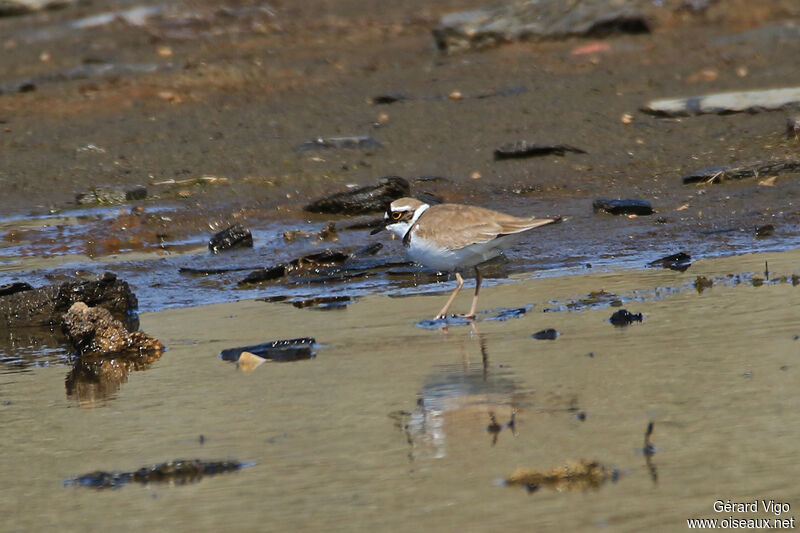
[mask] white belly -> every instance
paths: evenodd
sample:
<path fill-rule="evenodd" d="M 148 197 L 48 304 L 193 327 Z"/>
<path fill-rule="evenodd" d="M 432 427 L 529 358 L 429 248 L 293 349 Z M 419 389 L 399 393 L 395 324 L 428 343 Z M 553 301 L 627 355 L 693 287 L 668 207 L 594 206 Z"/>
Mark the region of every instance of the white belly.
<path fill-rule="evenodd" d="M 475 244 L 456 250 L 449 250 L 412 238 L 410 247 L 407 248 L 407 253 L 410 259 L 425 266 L 442 271 L 450 271 L 467 269 L 496 257 L 502 253 L 502 248 L 506 243 L 504 237 L 485 243 Z"/>

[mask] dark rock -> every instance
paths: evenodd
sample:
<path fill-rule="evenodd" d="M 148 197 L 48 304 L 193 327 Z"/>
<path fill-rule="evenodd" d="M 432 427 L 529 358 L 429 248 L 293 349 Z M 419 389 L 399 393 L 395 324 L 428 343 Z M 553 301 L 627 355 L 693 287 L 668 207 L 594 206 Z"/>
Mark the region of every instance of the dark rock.
<path fill-rule="evenodd" d="M 69 479 L 64 482 L 64 486 L 79 486 L 97 489 L 118 488 L 130 482 L 135 482 L 144 484 L 153 483 L 168 483 L 176 485 L 181 485 L 199 481 L 205 477 L 239 470 L 253 464 L 231 460 L 221 461 L 203 461 L 198 459 L 190 460 L 179 459 L 155 465 L 143 467 L 133 472 L 115 472 L 96 471 Z"/>
<path fill-rule="evenodd" d="M 434 205 L 444 203 L 444 198 L 438 195 L 432 193 L 426 192 L 422 192 L 414 195 L 414 197 L 425 203 L 430 205 Z"/>
<path fill-rule="evenodd" d="M 339 264 L 343 263 L 351 257 L 351 253 L 340 250 L 327 249 L 320 252 L 307 255 L 292 261 L 291 264 L 296 267 L 307 265 L 334 264 Z"/>
<path fill-rule="evenodd" d="M 653 214 L 654 211 L 650 203 L 644 200 L 638 199 L 596 199 L 593 203 L 593 209 L 595 212 L 602 211 L 614 215 L 630 215 L 645 216 Z"/>
<path fill-rule="evenodd" d="M 45 9 L 61 8 L 73 4 L 77 0 L 2 0 L 0 3 L 0 17 L 4 17 L 21 15 Z"/>
<path fill-rule="evenodd" d="M 495 149 L 494 154 L 495 159 L 523 158 L 553 154 L 553 155 L 564 156 L 566 152 L 572 152 L 582 154 L 587 153 L 583 150 L 566 144 L 542 144 L 530 143 L 526 141 L 518 141 L 513 143 L 504 145 L 499 148 Z"/>
<path fill-rule="evenodd" d="M 408 94 L 401 92 L 392 92 L 390 93 L 385 93 L 372 97 L 372 103 L 376 105 L 384 105 L 391 104 L 397 102 L 412 99 Z"/>
<path fill-rule="evenodd" d="M 675 254 L 669 255 L 648 263 L 648 266 L 653 267 L 661 267 L 682 272 L 688 269 L 691 264 L 691 256 L 685 252 L 680 252 Z"/>
<path fill-rule="evenodd" d="M 774 234 L 775 228 L 772 224 L 767 224 L 757 227 L 755 230 L 755 235 L 757 238 L 761 238 L 770 236 Z"/>
<path fill-rule="evenodd" d="M 321 267 L 308 269 L 301 273 L 301 275 L 291 277 L 286 284 L 291 285 L 318 284 L 325 284 L 333 282 L 341 282 L 358 278 L 366 277 L 370 274 L 367 270 L 360 268 L 326 267 Z"/>
<path fill-rule="evenodd" d="M 608 320 L 615 326 L 626 326 L 634 322 L 642 322 L 644 316 L 640 313 L 636 314 L 631 313 L 624 309 L 620 309 L 611 316 Z"/>
<path fill-rule="evenodd" d="M 90 306 L 101 306 L 110 311 L 115 318 L 135 329 L 138 325 L 138 301 L 126 282 L 118 280 L 115 274 L 107 272 L 99 280 L 85 281 L 70 281 L 55 285 L 51 285 L 0 296 L 0 329 L 27 327 L 53 326 L 61 323 L 63 314 L 76 302 L 81 301 Z"/>
<path fill-rule="evenodd" d="M 649 33 L 649 24 L 642 6 L 647 7 L 647 2 L 622 2 L 611 0 L 586 0 L 579 2 L 564 2 L 560 0 L 517 0 L 501 6 L 444 15 L 433 31 L 434 39 L 439 50 L 449 52 L 471 48 L 480 48 L 520 40 L 560 39 L 571 36 L 600 36 L 615 33 Z"/>
<path fill-rule="evenodd" d="M 353 252 L 329 249 L 297 258 L 289 262 L 254 270 L 243 279 L 238 282 L 239 286 L 273 280 L 295 273 L 307 274 L 312 273 L 320 273 L 321 268 L 341 265 L 354 257 L 355 253 L 362 254 L 375 253 L 379 249 L 373 245 L 369 245 Z M 304 281 L 312 283 L 313 279 L 308 279 Z M 365 271 L 359 275 L 366 275 Z"/>
<path fill-rule="evenodd" d="M 252 271 L 244 278 L 238 282 L 238 286 L 268 281 L 280 278 L 286 275 L 287 268 L 285 264 L 281 264 L 270 267 L 266 267 Z"/>
<path fill-rule="evenodd" d="M 215 234 L 210 240 L 208 246 L 212 253 L 216 253 L 238 247 L 253 247 L 253 239 L 250 230 L 245 228 L 242 224 L 237 223 Z"/>
<path fill-rule="evenodd" d="M 330 149 L 353 149 L 370 150 L 382 147 L 382 144 L 371 136 L 349 136 L 345 137 L 328 137 L 326 138 L 320 137 L 304 142 L 295 149 L 300 152 Z"/>
<path fill-rule="evenodd" d="M 779 160 L 777 161 L 760 162 L 731 166 L 719 166 L 711 167 L 693 172 L 682 177 L 683 184 L 700 183 L 720 183 L 726 180 L 735 179 L 744 179 L 796 172 L 800 172 L 800 160 Z"/>
<path fill-rule="evenodd" d="M 534 339 L 543 340 L 556 340 L 560 334 L 556 329 L 548 328 L 535 333 L 531 335 Z"/>
<path fill-rule="evenodd" d="M 263 343 L 258 345 L 254 345 L 223 350 L 218 356 L 225 361 L 236 362 L 240 359 L 242 353 L 246 352 L 262 358 L 277 362 L 287 362 L 310 359 L 316 356 L 314 349 L 316 340 L 312 338 L 297 338 L 299 339 L 281 340 Z"/>
<path fill-rule="evenodd" d="M 5 296 L 26 291 L 33 290 L 33 286 L 25 282 L 16 282 L 14 283 L 8 284 L 0 286 L 0 296 Z"/>
<path fill-rule="evenodd" d="M 351 215 L 385 211 L 389 204 L 396 199 L 410 194 L 410 184 L 403 178 L 396 176 L 389 176 L 380 179 L 376 184 L 363 187 L 348 191 L 336 193 L 315 201 L 303 208 L 307 211 L 316 213 L 337 214 L 344 214 Z"/>
<path fill-rule="evenodd" d="M 383 243 L 373 243 L 362 247 L 354 251 L 349 255 L 349 259 L 354 259 L 360 257 L 369 256 L 373 256 L 383 248 Z"/>
<path fill-rule="evenodd" d="M 129 332 L 119 320 L 114 319 L 109 311 L 102 307 L 89 307 L 83 302 L 75 302 L 63 317 L 62 330 L 76 349 L 81 355 L 102 356 L 111 355 L 138 358 L 150 354 L 160 355 L 164 347 L 158 340 L 140 331 Z"/>
<path fill-rule="evenodd" d="M 529 311 L 533 308 L 533 304 L 522 307 L 510 309 L 500 309 L 496 315 L 488 318 L 486 320 L 505 321 L 512 318 L 521 318 Z"/>

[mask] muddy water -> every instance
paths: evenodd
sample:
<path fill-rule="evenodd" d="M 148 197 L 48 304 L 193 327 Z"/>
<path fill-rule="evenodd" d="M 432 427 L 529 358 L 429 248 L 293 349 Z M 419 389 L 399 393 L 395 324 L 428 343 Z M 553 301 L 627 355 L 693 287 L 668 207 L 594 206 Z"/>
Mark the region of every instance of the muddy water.
<path fill-rule="evenodd" d="M 796 453 L 800 430 L 800 394 L 796 385 L 800 350 L 800 287 L 784 282 L 753 283 L 768 262 L 772 280 L 799 270 L 800 252 L 750 255 L 697 263 L 686 273 L 652 270 L 519 281 L 485 289 L 481 309 L 535 305 L 524 317 L 503 322 L 487 320 L 495 313 L 482 313 L 475 329 L 454 326 L 444 333 L 414 326 L 440 308 L 442 295 L 368 296 L 343 309 L 324 312 L 253 300 L 143 314 L 141 328 L 161 339 L 170 350 L 148 370 L 133 372 L 106 399 L 66 397 L 64 366 L 27 367 L 26 371 L 0 373 L 0 469 L 3 473 L 0 495 L 4 531 L 168 530 L 172 531 L 449 530 L 683 530 L 691 517 L 725 518 L 711 509 L 715 500 L 751 501 L 766 498 L 790 502 L 792 517 L 800 506 Z M 255 460 L 256 466 L 184 486 L 134 485 L 104 491 L 61 486 L 65 479 L 94 470 L 129 470 L 176 458 Z M 585 457 L 620 471 L 619 479 L 590 492 L 557 492 L 545 487 L 534 493 L 497 484 L 517 467 L 548 469 Z M 300 336 L 317 338 L 317 358 L 293 363 L 266 363 L 248 374 L 215 357 L 224 348 Z M 629 311 L 644 313 L 643 323 L 616 329 L 607 320 L 615 307 L 587 306 L 575 311 L 558 311 L 600 289 L 618 296 Z M 516 425 L 493 435 L 487 431 L 492 415 L 502 426 L 514 410 Z M 556 341 L 533 340 L 529 335 L 550 326 L 562 333 Z M 649 421 L 654 421 L 650 466 L 641 450 Z M 691 283 L 699 274 L 715 280 L 715 286 L 698 294 Z M 466 294 L 455 305 L 468 306 Z"/>

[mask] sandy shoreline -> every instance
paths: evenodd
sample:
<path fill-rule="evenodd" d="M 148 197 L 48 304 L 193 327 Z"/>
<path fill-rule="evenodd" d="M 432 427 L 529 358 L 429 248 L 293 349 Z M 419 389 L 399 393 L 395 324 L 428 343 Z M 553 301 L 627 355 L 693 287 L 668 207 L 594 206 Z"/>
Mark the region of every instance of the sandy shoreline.
<path fill-rule="evenodd" d="M 131 373 L 108 398 L 80 402 L 63 394 L 64 367 L 52 366 L 3 377 L 1 392 L 4 401 L 3 471 L 8 481 L 0 490 L 0 503 L 15 510 L 6 523 L 12 530 L 54 527 L 67 532 L 112 523 L 121 532 L 156 526 L 174 531 L 210 531 L 224 523 L 227 527 L 305 530 L 317 529 L 436 530 L 445 527 L 517 529 L 522 524 L 582 531 L 613 523 L 616 530 L 680 529 L 691 516 L 713 517 L 712 502 L 737 495 L 797 501 L 795 447 L 800 425 L 796 384 L 800 288 L 787 281 L 752 283 L 768 260 L 772 280 L 798 273 L 800 251 L 772 254 L 752 254 L 696 263 L 685 273 L 653 269 L 516 281 L 484 289 L 481 309 L 535 305 L 524 317 L 501 322 L 479 319 L 476 330 L 453 326 L 447 333 L 414 327 L 416 322 L 439 309 L 443 295 L 368 296 L 343 310 L 321 311 L 253 300 L 142 314 L 142 328 L 170 347 L 161 360 L 146 370 Z M 63 480 L 95 469 L 124 470 L 180 457 L 255 461 L 257 466 L 185 487 L 153 485 L 102 492 L 60 486 Z M 588 493 L 558 493 L 545 488 L 533 494 L 495 484 L 518 467 L 549 469 L 579 459 L 595 460 L 620 471 L 620 478 Z M 267 363 L 246 374 L 215 356 L 222 349 L 301 335 L 318 339 L 317 358 L 291 363 Z M 620 296 L 626 309 L 644 314 L 644 322 L 618 329 L 608 322 L 613 306 L 585 306 L 573 311 L 541 312 L 601 290 Z M 655 453 L 648 462 L 640 452 L 647 423 L 653 422 Z M 495 443 L 487 429 L 492 417 L 504 425 L 514 411 L 516 429 L 500 429 Z M 529 335 L 550 326 L 562 333 L 556 341 L 533 340 Z M 714 286 L 699 293 L 690 284 L 699 275 L 715 280 Z M 98 497 L 116 512 L 95 512 Z M 263 526 L 264 502 L 269 502 L 270 525 Z M 46 514 L 33 500 L 50 500 Z M 468 305 L 466 294 L 455 305 Z"/>

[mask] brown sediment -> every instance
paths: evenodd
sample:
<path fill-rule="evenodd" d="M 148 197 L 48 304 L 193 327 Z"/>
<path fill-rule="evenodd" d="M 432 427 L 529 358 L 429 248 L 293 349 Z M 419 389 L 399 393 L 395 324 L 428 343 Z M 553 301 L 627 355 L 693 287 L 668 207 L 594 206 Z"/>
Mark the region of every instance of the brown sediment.
<path fill-rule="evenodd" d="M 615 469 L 607 467 L 597 461 L 581 459 L 577 461 L 570 461 L 561 466 L 555 467 L 549 470 L 541 471 L 528 468 L 518 468 L 505 480 L 507 485 L 514 486 L 522 486 L 531 492 L 545 487 L 561 492 L 566 491 L 597 489 L 610 480 L 616 481 L 619 477 L 619 472 Z"/>

